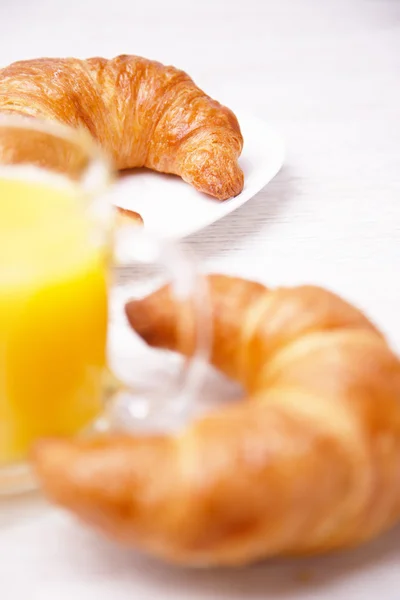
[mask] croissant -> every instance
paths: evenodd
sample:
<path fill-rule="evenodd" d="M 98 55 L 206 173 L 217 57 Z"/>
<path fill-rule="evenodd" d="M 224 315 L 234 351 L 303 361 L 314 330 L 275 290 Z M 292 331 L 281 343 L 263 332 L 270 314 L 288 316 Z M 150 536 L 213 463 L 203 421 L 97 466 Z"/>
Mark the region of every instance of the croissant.
<path fill-rule="evenodd" d="M 142 167 L 177 175 L 200 191 L 222 200 L 238 195 L 243 190 L 243 174 L 238 164 L 238 158 L 242 150 L 243 140 L 238 122 L 233 112 L 212 99 L 199 89 L 187 74 L 175 68 L 139 57 L 122 55 L 110 60 L 102 58 L 91 58 L 86 60 L 45 58 L 14 63 L 0 71 L 0 113 L 13 113 L 55 121 L 72 127 L 86 129 L 112 158 L 118 170 Z M 38 144 L 38 161 L 43 167 L 48 159 L 54 162 L 54 147 L 48 153 L 42 144 Z M 60 148 L 60 163 L 65 160 L 65 148 Z"/>
<path fill-rule="evenodd" d="M 248 397 L 195 421 L 177 435 L 141 437 L 116 434 L 83 441 L 43 440 L 35 450 L 36 469 L 48 497 L 115 538 L 174 562 L 191 565 L 239 565 L 270 556 L 318 553 L 358 545 L 378 535 L 400 519 L 400 363 L 379 331 L 360 311 L 325 289 L 309 286 L 270 290 L 258 283 L 218 275 L 209 277 L 214 333 L 211 363 L 243 384 Z M 173 324 L 177 310 L 166 287 L 143 300 L 133 301 L 126 308 L 131 326 L 151 345 L 190 353 L 191 340 L 176 341 Z"/>

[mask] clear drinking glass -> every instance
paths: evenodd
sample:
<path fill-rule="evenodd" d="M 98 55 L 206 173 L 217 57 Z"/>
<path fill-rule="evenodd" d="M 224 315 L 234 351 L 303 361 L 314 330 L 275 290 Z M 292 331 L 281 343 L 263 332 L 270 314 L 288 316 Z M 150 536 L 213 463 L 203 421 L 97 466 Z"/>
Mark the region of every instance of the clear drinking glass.
<path fill-rule="evenodd" d="M 206 283 L 197 273 L 193 259 L 177 244 L 154 237 L 127 221 L 119 225 L 112 202 L 113 173 L 109 162 L 86 133 L 25 117 L 2 115 L 0 119 L 0 494 L 16 493 L 35 486 L 27 460 L 31 446 L 39 437 L 87 435 L 93 431 L 120 428 L 133 431 L 154 430 L 179 426 L 186 418 L 190 403 L 201 381 L 209 345 Z M 148 348 L 128 326 L 124 309 L 127 300 L 141 296 L 168 282 L 177 301 L 185 306 L 184 317 L 176 322 L 177 334 L 184 335 L 189 309 L 194 326 L 195 350 L 189 360 Z"/>

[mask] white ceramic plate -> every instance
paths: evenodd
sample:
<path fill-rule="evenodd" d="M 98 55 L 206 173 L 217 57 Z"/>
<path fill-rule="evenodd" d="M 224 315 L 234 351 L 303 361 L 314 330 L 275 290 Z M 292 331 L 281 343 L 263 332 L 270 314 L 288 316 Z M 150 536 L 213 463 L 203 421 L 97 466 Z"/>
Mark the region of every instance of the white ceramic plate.
<path fill-rule="evenodd" d="M 164 175 L 146 170 L 138 170 L 120 180 L 114 189 L 114 202 L 124 208 L 135 210 L 141 214 L 148 229 L 165 237 L 177 239 L 187 236 L 207 226 L 228 214 L 246 202 L 270 182 L 282 166 L 284 155 L 284 146 L 282 138 L 272 127 L 262 120 L 237 112 L 244 139 L 244 147 L 240 162 L 245 175 L 245 186 L 241 194 L 235 198 L 221 203 L 197 191 L 177 177 Z"/>

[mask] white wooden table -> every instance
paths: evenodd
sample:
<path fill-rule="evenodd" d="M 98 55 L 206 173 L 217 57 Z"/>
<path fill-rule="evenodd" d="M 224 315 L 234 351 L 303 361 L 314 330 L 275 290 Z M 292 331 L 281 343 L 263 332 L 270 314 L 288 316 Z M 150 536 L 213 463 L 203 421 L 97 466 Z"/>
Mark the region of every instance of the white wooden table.
<path fill-rule="evenodd" d="M 328 286 L 364 308 L 388 334 L 400 351 L 400 3 L 395 0 L 206 0 L 155 0 L 141 3 L 130 0 L 97 0 L 58 2 L 54 0 L 4 0 L 0 5 L 0 63 L 39 56 L 140 54 L 185 68 L 205 90 L 233 108 L 240 107 L 272 122 L 285 135 L 288 151 L 286 164 L 274 182 L 240 210 L 187 240 L 208 268 L 257 278 L 271 285 L 310 282 Z M 43 600 L 71 598 L 78 600 L 189 598 L 312 599 L 368 600 L 380 595 L 387 600 L 399 598 L 400 572 L 400 531 L 395 531 L 367 548 L 340 556 L 300 562 L 276 562 L 233 573 L 179 571 L 160 566 L 120 550 L 55 514 L 45 518 L 31 516 L 17 526 L 11 543 L 8 534 L 15 524 L 5 522 L 4 512 L 0 524 L 0 597 L 6 600 Z"/>

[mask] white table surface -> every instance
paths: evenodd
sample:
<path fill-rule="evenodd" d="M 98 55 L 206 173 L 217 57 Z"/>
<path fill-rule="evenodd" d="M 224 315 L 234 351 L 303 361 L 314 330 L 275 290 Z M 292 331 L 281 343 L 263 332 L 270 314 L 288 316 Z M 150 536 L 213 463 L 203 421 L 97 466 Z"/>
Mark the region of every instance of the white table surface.
<path fill-rule="evenodd" d="M 0 4 L 0 63 L 39 56 L 138 54 L 176 65 L 188 71 L 205 90 L 233 108 L 242 108 L 272 122 L 284 134 L 288 151 L 286 165 L 270 186 L 236 212 L 187 240 L 208 269 L 237 273 L 259 279 L 271 285 L 310 282 L 328 286 L 364 308 L 388 334 L 396 348 L 400 350 L 400 2 L 393 0 L 260 0 L 151 0 L 139 3 L 132 0 L 67 0 L 3 0 Z M 55 513 L 35 518 L 35 502 L 25 520 L 14 523 L 5 511 L 0 512 L 0 597 L 5 600 L 92 599 L 196 598 L 257 598 L 369 600 L 380 595 L 387 600 L 399 598 L 400 531 L 395 531 L 366 548 L 340 556 L 311 561 L 271 563 L 243 571 L 195 573 L 162 567 L 112 546 Z"/>

